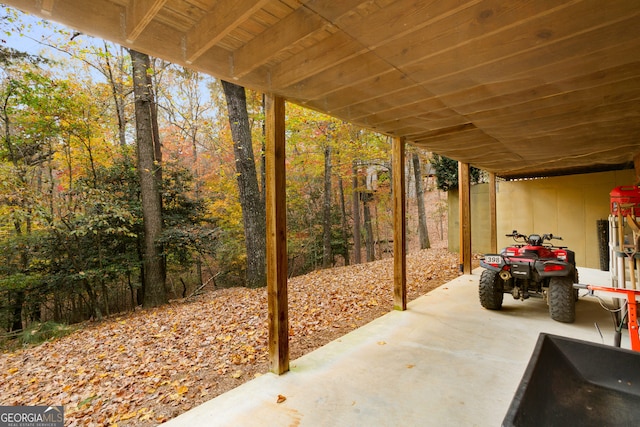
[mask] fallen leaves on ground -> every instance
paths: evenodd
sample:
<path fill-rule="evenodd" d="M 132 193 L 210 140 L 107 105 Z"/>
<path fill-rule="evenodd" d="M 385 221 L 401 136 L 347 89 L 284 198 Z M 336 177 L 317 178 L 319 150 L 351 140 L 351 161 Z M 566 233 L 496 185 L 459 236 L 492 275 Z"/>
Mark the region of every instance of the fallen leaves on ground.
<path fill-rule="evenodd" d="M 157 309 L 141 310 L 93 324 L 89 323 L 72 335 L 34 347 L 0 355 L 0 405 L 64 405 L 67 426 L 135 425 L 139 426 L 156 425 L 267 371 L 267 297 L 265 289 L 232 288 L 214 291 L 191 300 L 178 301 Z M 369 263 L 318 271 L 289 280 L 289 300 L 291 355 L 294 359 L 390 311 L 393 303 L 393 259 L 389 259 Z M 459 275 L 457 257 L 443 249 L 429 249 L 410 254 L 407 259 L 408 294 L 410 301 Z"/>

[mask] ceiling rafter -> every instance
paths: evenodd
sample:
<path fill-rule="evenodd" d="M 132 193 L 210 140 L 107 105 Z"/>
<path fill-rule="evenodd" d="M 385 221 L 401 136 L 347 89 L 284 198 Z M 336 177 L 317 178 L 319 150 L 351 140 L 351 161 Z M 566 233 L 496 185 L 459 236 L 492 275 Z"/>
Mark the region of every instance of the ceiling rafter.
<path fill-rule="evenodd" d="M 470 106 L 461 104 L 455 104 L 456 111 L 463 114 L 468 119 L 478 123 L 484 123 L 498 116 L 500 121 L 505 121 L 519 123 L 534 118 L 540 120 L 561 114 L 576 114 L 581 110 L 592 104 L 609 105 L 612 109 L 624 102 L 635 101 L 639 100 L 640 80 L 636 77 L 628 77 L 624 73 L 616 72 L 603 75 L 599 78 L 592 73 L 579 79 L 568 80 L 573 89 L 559 94 L 554 92 L 558 86 L 563 84 L 563 80 L 559 79 L 555 84 L 543 84 L 536 86 L 534 90 L 527 88 L 519 92 L 517 98 L 517 103 L 504 101 L 502 106 L 498 107 L 501 103 L 498 99 L 491 103 L 479 103 L 484 109 L 472 111 Z M 391 108 L 378 108 L 375 114 L 351 114 L 350 119 L 354 121 L 376 122 L 381 126 L 399 119 L 406 120 L 422 120 L 427 124 L 436 124 L 441 118 L 430 121 L 428 117 L 436 117 L 439 111 L 452 111 L 449 107 L 445 107 L 438 111 L 435 102 L 442 102 L 440 97 L 435 97 L 426 104 L 429 108 L 420 108 L 425 101 L 402 103 Z M 607 99 L 602 95 L 608 93 L 622 93 L 614 99 Z M 458 95 L 462 100 L 467 90 Z M 519 105 L 517 111 L 512 111 L 515 105 Z M 452 105 L 446 101 L 440 105 Z M 548 96 L 538 97 L 547 92 Z M 485 109 L 491 104 L 492 109 Z"/>
<path fill-rule="evenodd" d="M 354 19 L 364 22 L 371 16 L 379 12 L 380 8 L 371 0 L 343 0 L 339 1 L 331 0 L 306 0 L 303 5 L 328 22 L 334 22 L 338 31 L 325 38 L 322 43 L 305 50 L 303 54 L 293 56 L 271 67 L 270 72 L 275 86 L 292 86 L 306 79 L 322 73 L 351 59 L 360 57 L 371 50 L 342 28 Z"/>
<path fill-rule="evenodd" d="M 40 8 L 42 13 L 48 16 L 50 16 L 52 13 L 55 2 L 55 0 L 41 0 Z"/>
<path fill-rule="evenodd" d="M 126 36 L 127 42 L 132 43 L 136 40 L 148 25 L 156 16 L 165 4 L 167 0 L 130 0 L 130 1 L 126 9 Z"/>
<path fill-rule="evenodd" d="M 288 59 L 283 61 L 271 68 L 272 79 L 275 86 L 283 86 L 292 85 L 310 77 L 316 75 L 351 59 L 359 56 L 366 52 L 366 49 L 356 41 L 341 32 L 337 32 L 328 37 L 323 44 L 316 45 L 306 50 L 304 54 L 294 56 Z"/>
<path fill-rule="evenodd" d="M 321 31 L 332 25 L 307 8 L 301 7 L 255 38 L 234 52 L 232 58 L 233 76 L 237 79 L 242 77 L 268 62 L 272 58 L 286 49 L 312 35 L 317 31 Z"/>
<path fill-rule="evenodd" d="M 241 23 L 265 5 L 270 0 L 220 0 L 215 5 L 214 9 L 204 16 L 186 35 L 186 63 L 193 63 L 210 48 L 218 43 Z"/>

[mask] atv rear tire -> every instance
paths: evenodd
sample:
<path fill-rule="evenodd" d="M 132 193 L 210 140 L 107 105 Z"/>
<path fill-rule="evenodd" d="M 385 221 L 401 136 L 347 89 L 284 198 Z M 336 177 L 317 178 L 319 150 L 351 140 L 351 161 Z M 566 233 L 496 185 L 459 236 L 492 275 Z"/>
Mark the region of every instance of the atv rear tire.
<path fill-rule="evenodd" d="M 484 270 L 481 275 L 479 283 L 479 296 L 482 307 L 493 310 L 500 310 L 503 302 L 503 281 L 499 276 L 498 272 L 490 270 Z"/>
<path fill-rule="evenodd" d="M 565 323 L 573 323 L 575 320 L 575 295 L 573 287 L 573 278 L 567 277 L 551 277 L 549 284 L 548 301 L 550 316 L 553 320 Z"/>

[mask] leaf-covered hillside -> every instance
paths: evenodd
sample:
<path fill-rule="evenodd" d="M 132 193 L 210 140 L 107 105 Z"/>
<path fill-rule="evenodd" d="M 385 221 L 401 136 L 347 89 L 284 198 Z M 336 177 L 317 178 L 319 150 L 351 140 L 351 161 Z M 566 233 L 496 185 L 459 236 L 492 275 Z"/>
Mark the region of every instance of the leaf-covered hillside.
<path fill-rule="evenodd" d="M 209 292 L 194 299 L 174 301 L 170 305 L 111 318 L 99 323 L 87 323 L 72 335 L 34 347 L 0 355 L 0 405 L 64 405 L 66 425 L 126 425 L 147 426 L 156 425 L 267 371 L 267 305 L 265 289 L 232 288 Z M 392 310 L 393 260 L 389 258 L 380 261 L 319 271 L 289 280 L 289 289 L 292 360 Z M 441 248 L 415 252 L 408 256 L 408 299 L 413 299 L 458 276 L 457 256 Z"/>

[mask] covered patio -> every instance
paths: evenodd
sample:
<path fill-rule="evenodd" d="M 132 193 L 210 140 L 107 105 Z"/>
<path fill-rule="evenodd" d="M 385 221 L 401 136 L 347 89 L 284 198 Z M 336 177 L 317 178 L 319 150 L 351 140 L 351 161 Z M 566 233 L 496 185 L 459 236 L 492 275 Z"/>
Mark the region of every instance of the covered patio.
<path fill-rule="evenodd" d="M 266 374 L 197 407 L 165 424 L 172 427 L 239 426 L 486 426 L 500 426 L 541 332 L 611 345 L 613 341 L 613 324 L 610 316 L 594 298 L 584 297 L 577 304 L 577 318 L 574 324 L 556 323 L 549 318 L 547 305 L 541 300 L 516 301 L 506 294 L 503 311 L 488 311 L 479 306 L 477 292 L 480 269 L 472 275 L 463 275 L 409 304 L 406 312 L 394 311 L 327 345 L 292 362 L 290 372 L 283 375 Z M 580 273 L 584 283 L 609 285 L 609 272 L 581 268 Z M 628 337 L 623 335 L 623 347 L 629 348 Z M 600 327 L 603 339 L 597 331 L 595 323 Z"/>
<path fill-rule="evenodd" d="M 62 23 L 75 29 L 265 93 L 267 260 L 270 330 L 270 359 L 273 372 L 284 373 L 289 369 L 287 287 L 285 127 L 285 99 L 389 135 L 393 143 L 394 245 L 394 308 L 406 310 L 405 148 L 408 142 L 459 161 L 461 270 L 471 274 L 470 165 L 489 172 L 492 206 L 490 215 L 492 250 L 496 245 L 495 179 L 524 178 L 636 168 L 636 183 L 640 174 L 640 36 L 640 3 L 635 0 L 524 1 L 501 3 L 485 0 L 446 1 L 368 0 L 6 0 L 8 4 L 29 13 Z"/>
<path fill-rule="evenodd" d="M 640 5 L 637 0 L 512 1 L 297 0 L 5 0 L 9 5 L 84 32 L 266 93 L 267 249 L 271 368 L 273 372 L 248 383 L 170 422 L 174 425 L 464 425 L 493 426 L 501 423 L 540 331 L 601 342 L 593 321 L 601 326 L 607 343 L 612 342 L 609 315 L 594 301 L 579 302 L 576 323 L 568 325 L 550 321 L 543 301 L 507 302 L 503 311 L 491 312 L 481 309 L 476 296 L 479 273 L 471 274 L 469 165 L 489 171 L 495 205 L 495 178 L 526 178 L 636 168 L 636 179 L 640 174 Z M 394 312 L 290 364 L 288 342 L 285 156 L 285 99 L 389 135 L 393 142 L 394 240 Z M 407 142 L 459 161 L 461 262 L 465 275 L 408 305 L 406 301 L 405 150 Z M 582 282 L 609 285 L 608 276 L 581 269 Z M 492 209 L 492 239 L 495 243 L 497 214 Z"/>

